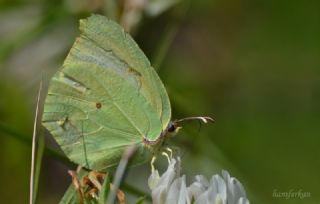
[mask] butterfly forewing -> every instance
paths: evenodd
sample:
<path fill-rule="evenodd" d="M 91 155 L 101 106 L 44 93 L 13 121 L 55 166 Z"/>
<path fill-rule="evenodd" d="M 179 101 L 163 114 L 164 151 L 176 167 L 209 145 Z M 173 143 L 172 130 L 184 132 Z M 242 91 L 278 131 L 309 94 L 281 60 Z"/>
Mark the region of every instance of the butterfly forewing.
<path fill-rule="evenodd" d="M 171 111 L 169 98 L 163 84 L 155 71 L 151 66 L 149 61 L 142 51 L 130 36 L 126 33 L 123 30 L 118 24 L 101 16 L 94 15 L 86 20 L 80 20 L 80 29 L 83 35 L 94 41 L 98 46 L 107 51 L 112 51 L 116 57 L 126 64 L 126 69 L 141 76 L 140 82 L 141 84 L 141 92 L 146 98 L 151 105 L 157 112 L 161 119 L 163 129 L 166 128 L 171 118 Z M 153 138 L 157 136 L 149 136 Z"/>

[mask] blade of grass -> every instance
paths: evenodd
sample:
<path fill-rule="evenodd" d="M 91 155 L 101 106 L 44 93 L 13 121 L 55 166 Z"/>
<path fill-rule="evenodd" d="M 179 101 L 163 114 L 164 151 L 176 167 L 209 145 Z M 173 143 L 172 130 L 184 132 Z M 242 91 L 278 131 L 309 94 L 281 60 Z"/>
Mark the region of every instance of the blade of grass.
<path fill-rule="evenodd" d="M 38 145 L 36 157 L 35 171 L 34 184 L 34 198 L 33 203 L 37 202 L 36 201 L 38 191 L 39 179 L 41 171 L 41 167 L 43 155 L 44 154 L 45 144 L 44 137 L 43 133 L 39 136 L 38 141 Z"/>
<path fill-rule="evenodd" d="M 159 44 L 151 61 L 153 66 L 156 71 L 160 71 L 159 70 L 162 64 L 175 37 L 179 29 L 179 26 L 185 17 L 189 8 L 190 4 L 190 0 L 184 3 L 178 8 L 177 9 L 174 15 L 176 19 L 169 24 L 168 24 L 166 28 L 163 36 Z"/>
<path fill-rule="evenodd" d="M 175 24 L 171 23 L 171 24 L 167 26 L 165 33 L 163 37 L 160 42 L 152 61 L 153 66 L 156 71 L 159 71 L 160 67 L 161 67 L 162 63 L 165 58 L 170 47 L 176 35 L 178 30 L 178 26 Z"/>
<path fill-rule="evenodd" d="M 32 204 L 33 204 L 35 199 L 34 198 L 34 179 L 35 173 L 34 175 L 35 163 L 36 145 L 36 140 L 37 140 L 36 136 L 37 130 L 37 125 L 39 110 L 40 97 L 42 89 L 42 81 L 40 81 L 39 89 L 38 93 L 36 109 L 34 123 L 33 131 L 32 144 L 31 168 L 30 177 L 30 188 L 29 203 Z"/>
<path fill-rule="evenodd" d="M 31 138 L 24 134 L 16 130 L 15 128 L 3 123 L 0 123 L 0 132 L 4 133 L 4 135 L 7 135 L 16 139 L 28 145 L 31 145 L 32 143 L 32 142 Z M 69 160 L 69 159 L 64 156 L 64 155 L 49 147 L 45 147 L 44 152 L 47 155 L 57 160 L 61 161 L 67 165 L 68 166 L 74 166 Z"/>
<path fill-rule="evenodd" d="M 5 123 L 1 122 L 0 123 L 0 133 L 1 133 L 6 136 L 11 137 L 27 145 L 32 145 L 32 138 L 30 138 L 30 136 L 18 130 L 15 127 Z M 69 166 L 73 166 L 71 162 L 62 154 L 55 150 L 49 147 L 45 147 L 44 152 L 47 155 L 51 157 L 63 162 L 67 165 Z"/>
<path fill-rule="evenodd" d="M 143 204 L 146 198 L 145 196 L 140 198 L 139 198 L 135 204 Z"/>
<path fill-rule="evenodd" d="M 108 174 L 107 174 L 104 180 L 101 190 L 99 197 L 99 204 L 105 204 L 108 198 L 108 195 L 110 191 L 110 178 Z"/>
<path fill-rule="evenodd" d="M 5 135 L 7 135 L 16 139 L 23 143 L 30 145 L 31 145 L 31 141 L 32 142 L 30 137 L 18 131 L 13 127 L 10 126 L 10 125 L 3 123 L 0 122 L 0 132 L 4 134 Z"/>

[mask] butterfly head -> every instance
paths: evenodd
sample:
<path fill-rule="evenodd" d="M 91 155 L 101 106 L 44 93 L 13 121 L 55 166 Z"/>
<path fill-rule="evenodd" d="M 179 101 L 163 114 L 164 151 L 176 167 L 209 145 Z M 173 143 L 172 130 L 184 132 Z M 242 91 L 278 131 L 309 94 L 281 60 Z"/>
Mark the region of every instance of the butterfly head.
<path fill-rule="evenodd" d="M 166 131 L 166 133 L 169 133 L 171 135 L 175 135 L 182 127 L 181 128 L 180 124 L 186 121 L 198 120 L 199 121 L 204 123 L 213 122 L 215 120 L 210 117 L 202 116 L 199 117 L 189 117 L 177 120 L 171 121 L 168 125 Z"/>
<path fill-rule="evenodd" d="M 177 124 L 173 122 L 170 122 L 167 128 L 167 131 L 171 133 L 176 131 L 177 127 Z"/>
<path fill-rule="evenodd" d="M 168 133 L 173 136 L 174 135 L 177 133 L 178 133 L 178 132 L 182 127 L 179 126 L 177 122 L 173 121 L 171 121 L 168 125 L 167 129 L 167 133 Z"/>
<path fill-rule="evenodd" d="M 148 138 L 144 137 L 143 143 L 147 146 L 157 150 L 162 146 L 163 142 L 165 142 L 166 139 L 176 135 L 182 127 L 179 125 L 186 121 L 198 120 L 199 121 L 205 123 L 210 122 L 214 122 L 214 120 L 210 117 L 204 117 L 200 116 L 202 117 L 189 117 L 177 120 L 174 120 L 170 122 L 169 123 L 164 131 L 161 132 L 160 137 L 156 138 L 158 139 L 153 141 L 148 140 Z"/>

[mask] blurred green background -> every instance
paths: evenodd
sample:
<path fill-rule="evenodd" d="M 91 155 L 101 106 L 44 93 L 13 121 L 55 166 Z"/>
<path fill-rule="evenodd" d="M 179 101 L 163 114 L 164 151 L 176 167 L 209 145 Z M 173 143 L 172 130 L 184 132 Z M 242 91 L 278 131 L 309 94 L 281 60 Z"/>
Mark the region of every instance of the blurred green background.
<path fill-rule="evenodd" d="M 320 133 L 320 5 L 319 1 L 276 1 L 233 0 L 229 1 L 213 0 L 169 2 L 163 6 L 159 6 L 154 10 L 147 4 L 129 7 L 140 1 L 82 0 L 15 0 L 7 1 L 1 0 L 0 5 L 0 154 L 0 171 L 1 179 L 0 196 L 5 203 L 26 203 L 28 199 L 29 175 L 31 159 L 31 140 L 37 92 L 41 78 L 46 85 L 51 76 L 62 63 L 75 38 L 78 34 L 78 19 L 88 16 L 92 13 L 100 13 L 121 21 L 132 34 L 153 64 L 159 67 L 158 72 L 168 91 L 172 104 L 174 118 L 197 115 L 211 115 L 217 120 L 214 125 L 202 126 L 200 132 L 198 123 L 189 123 L 173 141 L 182 149 L 183 170 L 188 176 L 189 182 L 195 174 L 212 175 L 226 169 L 243 183 L 251 203 L 298 204 L 313 204 L 320 203 Z M 70 179 L 66 171 L 71 167 L 45 153 L 41 174 L 38 203 L 57 203 L 70 183 Z M 147 191 L 147 179 L 150 172 L 149 165 L 131 169 L 126 182 Z M 295 197 L 287 199 L 272 196 L 274 192 L 289 192 L 292 190 L 310 193 L 310 197 L 304 198 Z M 49 134 L 45 134 L 47 147 L 59 149 Z"/>

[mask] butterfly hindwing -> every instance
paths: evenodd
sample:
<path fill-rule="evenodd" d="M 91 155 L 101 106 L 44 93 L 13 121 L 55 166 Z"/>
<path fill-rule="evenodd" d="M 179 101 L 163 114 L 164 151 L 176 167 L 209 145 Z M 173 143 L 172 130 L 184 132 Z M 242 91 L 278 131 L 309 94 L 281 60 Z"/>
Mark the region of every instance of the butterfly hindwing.
<path fill-rule="evenodd" d="M 61 69 L 55 74 L 50 83 L 42 120 L 43 125 L 49 130 L 68 157 L 77 164 L 98 170 L 106 168 L 117 164 L 124 149 L 131 144 L 137 144 L 142 147 L 143 137 L 152 140 L 157 139 L 170 120 L 171 114 L 169 99 L 162 83 L 147 59 L 129 35 L 124 32 L 120 26 L 102 16 L 95 15 L 86 20 L 82 20 L 80 24 L 81 35 L 74 44 Z"/>

